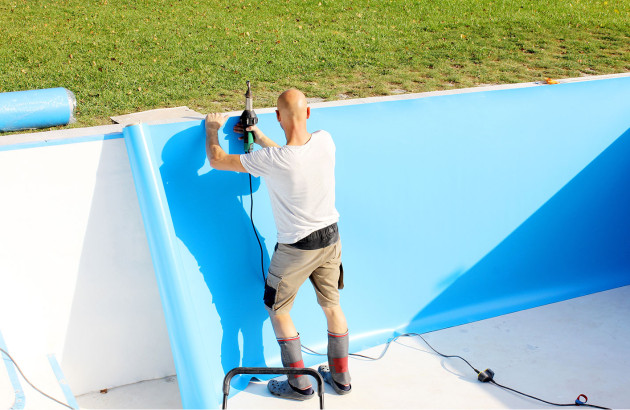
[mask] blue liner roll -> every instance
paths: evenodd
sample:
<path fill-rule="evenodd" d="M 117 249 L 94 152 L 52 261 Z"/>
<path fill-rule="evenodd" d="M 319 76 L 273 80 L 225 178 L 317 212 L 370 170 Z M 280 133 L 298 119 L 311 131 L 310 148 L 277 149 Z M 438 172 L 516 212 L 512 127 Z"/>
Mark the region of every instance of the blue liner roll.
<path fill-rule="evenodd" d="M 75 121 L 74 112 L 76 105 L 76 99 L 73 93 L 65 88 L 57 88 L 0 93 L 0 132 L 50 127 L 60 125 L 64 125 Z"/>

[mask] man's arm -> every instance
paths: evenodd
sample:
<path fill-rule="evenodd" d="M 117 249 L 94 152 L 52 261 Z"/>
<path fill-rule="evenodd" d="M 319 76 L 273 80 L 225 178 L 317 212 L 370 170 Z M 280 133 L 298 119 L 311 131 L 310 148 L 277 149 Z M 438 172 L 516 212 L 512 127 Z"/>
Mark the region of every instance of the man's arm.
<path fill-rule="evenodd" d="M 228 154 L 223 150 L 218 141 L 218 131 L 228 118 L 226 116 L 218 113 L 212 113 L 207 115 L 205 122 L 206 136 L 206 152 L 210 162 L 211 167 L 215 169 L 242 172 L 247 172 L 240 161 L 240 155 Z"/>

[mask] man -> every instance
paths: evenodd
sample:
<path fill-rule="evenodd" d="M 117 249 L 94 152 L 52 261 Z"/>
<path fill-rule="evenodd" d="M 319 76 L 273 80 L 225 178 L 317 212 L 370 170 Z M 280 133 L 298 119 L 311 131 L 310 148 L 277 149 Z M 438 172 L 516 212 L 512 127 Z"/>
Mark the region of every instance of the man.
<path fill-rule="evenodd" d="M 278 233 L 278 243 L 270 264 L 263 299 L 281 350 L 281 357 L 284 367 L 303 367 L 300 338 L 289 313 L 299 288 L 309 277 L 316 292 L 317 299 L 327 319 L 328 333 L 328 366 L 322 365 L 318 370 L 324 379 L 339 394 L 348 394 L 351 390 L 348 366 L 348 331 L 346 319 L 340 306 L 338 288 L 343 287 L 343 270 L 341 264 L 341 246 L 337 226 L 339 216 L 335 207 L 335 181 L 334 177 L 335 147 L 330 134 L 325 131 L 308 132 L 306 124 L 311 112 L 303 93 L 295 88 L 281 93 L 277 103 L 276 115 L 286 138 L 286 145 L 280 147 L 255 126 L 246 129 L 254 133 L 254 139 L 263 149 L 242 155 L 229 155 L 218 144 L 218 131 L 228 118 L 215 112 L 206 116 L 206 151 L 212 167 L 216 169 L 243 172 L 265 177 Z M 315 396 L 307 376 L 290 376 L 283 382 L 272 380 L 267 384 L 271 394 L 301 401 Z M 236 125 L 233 131 L 243 133 L 242 126 Z"/>

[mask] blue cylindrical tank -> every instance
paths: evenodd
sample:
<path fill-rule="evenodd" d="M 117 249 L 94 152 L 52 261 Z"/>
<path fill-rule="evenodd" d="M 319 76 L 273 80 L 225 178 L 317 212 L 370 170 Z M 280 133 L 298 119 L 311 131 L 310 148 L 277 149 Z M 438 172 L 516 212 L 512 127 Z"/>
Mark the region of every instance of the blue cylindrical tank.
<path fill-rule="evenodd" d="M 76 105 L 76 99 L 73 93 L 65 88 L 56 88 L 0 93 L 0 132 L 13 131 L 27 129 L 42 128 L 67 124 L 75 121 L 74 112 Z"/>

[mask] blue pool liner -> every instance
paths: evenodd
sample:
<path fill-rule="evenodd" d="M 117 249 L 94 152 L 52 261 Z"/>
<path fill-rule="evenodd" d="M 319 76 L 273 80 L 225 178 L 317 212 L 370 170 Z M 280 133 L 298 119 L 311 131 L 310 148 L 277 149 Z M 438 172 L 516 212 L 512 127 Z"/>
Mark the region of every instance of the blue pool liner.
<path fill-rule="evenodd" d="M 65 125 L 74 121 L 74 113 L 76 106 L 76 99 L 73 93 L 65 88 L 61 88 L 21 91 L 0 93 L 0 132 L 14 131 L 28 129 L 44 128 L 61 125 Z"/>
<path fill-rule="evenodd" d="M 16 366 L 8 356 L 1 352 L 0 353 L 0 358 L 2 358 L 6 370 L 14 393 L 14 401 L 11 407 L 11 410 L 20 410 L 25 408 L 26 402 L 24 391 L 19 380 L 18 372 L 16 370 Z M 4 351 L 8 351 L 7 347 L 1 332 L 0 333 L 0 346 Z M 1 372 L 1 366 L 0 367 Z"/>
<path fill-rule="evenodd" d="M 375 346 L 402 332 L 427 332 L 630 284 L 630 146 L 630 77 L 603 80 L 313 109 L 308 130 L 327 129 L 337 145 L 336 188 L 346 287 L 342 292 L 342 305 L 349 321 L 352 352 Z M 260 252 L 249 219 L 250 200 L 254 201 L 254 220 L 263 244 L 263 263 L 265 272 L 274 249 L 276 232 L 264 179 L 254 178 L 251 196 L 247 174 L 212 170 L 205 156 L 204 121 L 125 127 L 124 134 L 162 300 L 184 408 L 220 408 L 224 373 L 237 366 L 280 366 L 279 350 L 262 302 Z M 301 288 L 291 313 L 305 346 L 326 352 L 326 324 L 309 284 Z M 233 117 L 220 132 L 221 143 L 229 153 L 241 153 L 242 143 L 231 131 L 237 117 Z M 273 113 L 259 115 L 259 126 L 279 144 L 285 140 Z M 326 361 L 325 356 L 304 355 L 306 366 Z M 247 377 L 235 378 L 232 392 L 247 386 Z"/>

